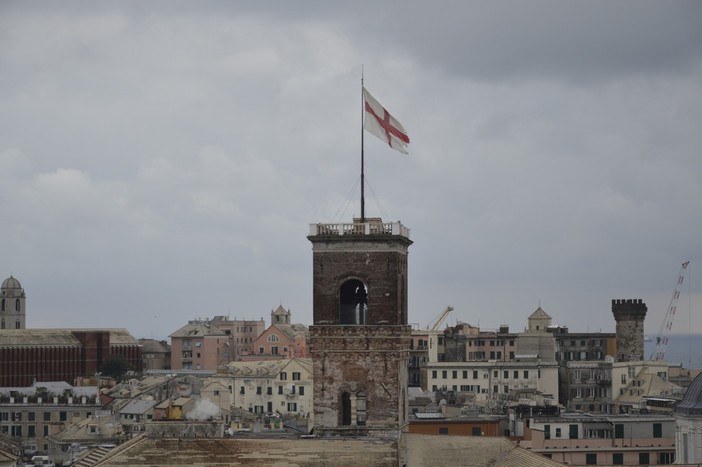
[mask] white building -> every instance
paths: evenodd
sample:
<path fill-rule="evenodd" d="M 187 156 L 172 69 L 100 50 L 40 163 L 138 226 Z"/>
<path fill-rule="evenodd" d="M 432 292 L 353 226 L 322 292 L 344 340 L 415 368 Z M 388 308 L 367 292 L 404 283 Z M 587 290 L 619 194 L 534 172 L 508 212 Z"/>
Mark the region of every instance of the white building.
<path fill-rule="evenodd" d="M 227 384 L 232 396 L 232 406 L 255 413 L 277 413 L 283 416 L 308 417 L 312 415 L 313 399 L 312 361 L 308 358 L 295 358 L 287 360 L 271 360 L 232 362 L 228 365 L 228 374 L 220 378 L 230 380 Z"/>
<path fill-rule="evenodd" d="M 686 391 L 683 401 L 674 408 L 674 414 L 676 421 L 675 441 L 676 453 L 676 462 L 682 464 L 702 464 L 702 374 L 700 374 L 693 381 Z"/>
<path fill-rule="evenodd" d="M 537 359 L 523 358 L 512 361 L 461 362 L 435 362 L 427 363 L 426 370 L 427 387 L 422 389 L 436 391 L 443 388 L 460 393 L 471 393 L 475 395 L 475 401 L 481 401 L 492 399 L 514 399 L 531 395 L 541 395 L 556 399 L 558 398 L 558 364 L 554 362 L 543 362 Z"/>

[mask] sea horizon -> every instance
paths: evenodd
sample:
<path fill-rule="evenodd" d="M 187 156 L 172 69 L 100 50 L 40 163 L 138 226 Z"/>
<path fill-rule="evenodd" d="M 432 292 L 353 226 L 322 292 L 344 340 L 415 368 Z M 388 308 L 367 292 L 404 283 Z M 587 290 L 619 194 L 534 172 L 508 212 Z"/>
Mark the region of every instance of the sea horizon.
<path fill-rule="evenodd" d="M 670 334 L 668 338 L 668 344 L 665 353 L 665 360 L 672 365 L 681 364 L 684 368 L 693 369 L 702 369 L 702 334 Z M 650 340 L 644 342 L 644 358 L 649 360 L 656 348 L 656 337 L 653 335 L 646 335 Z"/>

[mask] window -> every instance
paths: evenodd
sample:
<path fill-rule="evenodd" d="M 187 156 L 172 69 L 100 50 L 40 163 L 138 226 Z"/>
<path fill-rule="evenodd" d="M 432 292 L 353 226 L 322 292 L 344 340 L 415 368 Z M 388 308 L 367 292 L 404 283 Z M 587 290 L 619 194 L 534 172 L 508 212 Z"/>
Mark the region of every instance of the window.
<path fill-rule="evenodd" d="M 560 438 L 561 436 L 561 428 L 556 428 L 555 433 L 556 438 Z"/>
<path fill-rule="evenodd" d="M 447 370 L 443 370 L 442 373 L 442 377 L 443 379 L 447 379 L 448 376 L 446 375 L 448 374 Z"/>
<path fill-rule="evenodd" d="M 675 460 L 675 456 L 674 452 L 660 452 L 659 455 L 659 462 L 657 462 L 661 465 L 668 465 L 673 464 Z"/>
<path fill-rule="evenodd" d="M 478 372 L 477 370 L 473 370 L 473 379 L 478 379 Z"/>
<path fill-rule="evenodd" d="M 29 412 L 28 415 L 28 421 L 32 422 L 35 421 L 36 414 L 34 413 L 36 412 Z"/>
<path fill-rule="evenodd" d="M 262 393 L 262 388 L 259 386 L 258 385 L 256 392 L 257 395 L 261 395 Z"/>
<path fill-rule="evenodd" d="M 586 453 L 586 465 L 597 465 L 597 457 L 596 453 Z"/>
<path fill-rule="evenodd" d="M 293 402 L 289 402 L 287 405 L 287 408 L 288 412 L 296 412 L 297 410 L 297 403 Z"/>
<path fill-rule="evenodd" d="M 573 424 L 569 425 L 569 439 L 578 439 L 578 425 L 576 424 Z"/>
<path fill-rule="evenodd" d="M 544 439 L 549 440 L 547 439 L 551 439 L 551 435 L 550 426 L 549 424 L 545 424 L 544 427 Z"/>
<path fill-rule="evenodd" d="M 467 379 L 468 377 L 468 372 L 467 370 L 463 370 L 462 375 L 463 379 Z"/>
<path fill-rule="evenodd" d="M 273 394 L 272 387 L 267 387 L 267 395 L 271 395 Z"/>
<path fill-rule="evenodd" d="M 301 378 L 301 373 L 299 372 L 293 372 L 292 375 L 292 380 L 295 381 L 299 381 Z"/>
<path fill-rule="evenodd" d="M 439 427 L 438 432 L 441 435 L 448 435 L 448 427 Z"/>
<path fill-rule="evenodd" d="M 518 379 L 519 377 L 519 372 L 518 370 L 514 370 L 513 373 L 513 377 L 514 379 Z"/>
<path fill-rule="evenodd" d="M 259 347 L 259 354 L 264 354 L 264 347 L 260 346 L 262 347 Z"/>
<path fill-rule="evenodd" d="M 458 371 L 457 370 L 453 370 L 452 373 L 452 377 L 453 379 L 457 379 L 458 375 Z"/>
<path fill-rule="evenodd" d="M 284 380 L 283 381 L 287 380 L 287 373 L 285 372 L 281 372 L 280 375 L 280 380 Z"/>
<path fill-rule="evenodd" d="M 436 379 L 437 377 L 437 370 L 432 370 L 432 378 Z"/>
<path fill-rule="evenodd" d="M 503 378 L 506 379 L 510 378 L 509 377 L 509 372 L 508 370 L 504 370 L 503 374 Z"/>
<path fill-rule="evenodd" d="M 283 394 L 283 386 L 278 386 L 278 394 L 281 395 Z"/>
<path fill-rule="evenodd" d="M 278 336 L 274 334 L 272 334 L 267 337 L 268 342 L 277 342 L 280 340 Z"/>
<path fill-rule="evenodd" d="M 653 423 L 653 437 L 656 438 L 661 438 L 662 436 L 662 424 L 660 423 Z"/>
<path fill-rule="evenodd" d="M 613 453 L 612 458 L 612 464 L 615 465 L 624 465 L 623 454 L 624 453 Z"/>
<path fill-rule="evenodd" d="M 271 349 L 271 354 L 274 355 L 278 355 L 278 347 L 276 346 L 272 346 Z"/>
<path fill-rule="evenodd" d="M 339 320 L 340 324 L 357 324 L 355 325 L 367 324 L 368 316 L 368 306 L 367 287 L 360 281 L 356 279 L 351 279 L 342 284 L 340 291 L 339 316 Z"/>
<path fill-rule="evenodd" d="M 60 413 L 59 411 L 59 420 L 62 421 L 66 421 L 67 419 L 67 413 L 65 411 L 61 411 Z"/>
<path fill-rule="evenodd" d="M 523 373 L 523 377 L 524 379 L 528 379 L 529 378 L 529 374 L 528 370 L 524 370 Z"/>
<path fill-rule="evenodd" d="M 614 427 L 614 435 L 615 439 L 623 439 L 624 437 L 624 425 L 622 424 L 615 424 Z"/>
<path fill-rule="evenodd" d="M 34 438 L 36 436 L 35 429 L 35 425 L 29 425 L 28 428 L 27 436 L 30 438 Z"/>
<path fill-rule="evenodd" d="M 643 453 L 639 453 L 639 465 L 649 465 L 650 463 L 650 458 L 649 453 L 645 452 L 641 452 Z"/>
<path fill-rule="evenodd" d="M 362 426 L 366 425 L 367 416 L 366 407 L 367 407 L 366 402 L 366 394 L 363 392 L 359 392 L 356 397 L 356 406 L 357 424 Z"/>
<path fill-rule="evenodd" d="M 299 391 L 299 395 L 303 396 L 304 394 L 304 388 L 305 390 L 304 386 L 300 386 L 298 387 Z"/>
<path fill-rule="evenodd" d="M 473 436 L 481 436 L 482 432 L 481 433 L 481 429 L 478 425 L 478 427 L 472 427 L 471 434 Z"/>
<path fill-rule="evenodd" d="M 245 386 L 241 386 L 240 389 L 240 394 L 245 394 Z"/>

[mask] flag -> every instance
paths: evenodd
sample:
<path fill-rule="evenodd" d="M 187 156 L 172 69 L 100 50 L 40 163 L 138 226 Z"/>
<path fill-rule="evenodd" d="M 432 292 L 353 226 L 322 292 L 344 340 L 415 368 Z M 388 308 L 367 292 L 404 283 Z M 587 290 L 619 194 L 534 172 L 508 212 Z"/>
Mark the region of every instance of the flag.
<path fill-rule="evenodd" d="M 386 143 L 392 148 L 404 154 L 408 154 L 406 148 L 410 140 L 403 126 L 376 100 L 371 95 L 364 87 L 363 89 L 364 111 L 364 129 L 377 137 Z"/>

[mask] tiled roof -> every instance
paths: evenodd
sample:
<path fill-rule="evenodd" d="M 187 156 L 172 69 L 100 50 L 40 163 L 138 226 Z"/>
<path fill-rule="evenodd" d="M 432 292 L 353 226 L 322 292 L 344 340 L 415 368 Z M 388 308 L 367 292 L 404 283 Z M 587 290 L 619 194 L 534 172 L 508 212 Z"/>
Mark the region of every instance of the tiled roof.
<path fill-rule="evenodd" d="M 175 337 L 178 338 L 191 337 L 193 338 L 211 336 L 226 336 L 226 333 L 219 328 L 202 322 L 203 323 L 190 323 L 182 327 L 170 335 L 171 338 Z"/>

